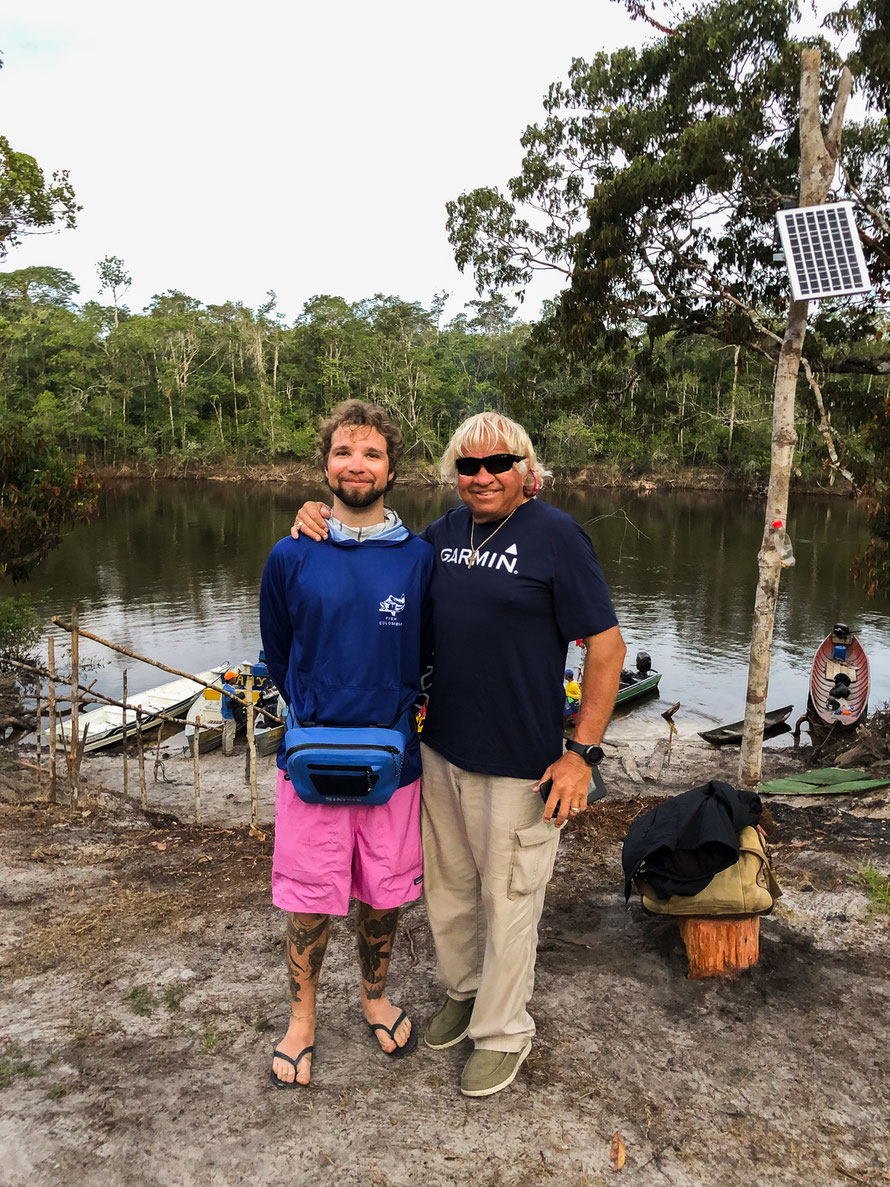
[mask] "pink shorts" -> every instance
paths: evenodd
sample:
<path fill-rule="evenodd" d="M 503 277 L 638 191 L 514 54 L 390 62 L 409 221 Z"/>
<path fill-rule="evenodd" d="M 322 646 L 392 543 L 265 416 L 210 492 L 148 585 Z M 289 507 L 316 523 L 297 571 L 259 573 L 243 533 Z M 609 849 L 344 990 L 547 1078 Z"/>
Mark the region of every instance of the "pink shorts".
<path fill-rule="evenodd" d="M 276 793 L 276 826 L 272 873 L 273 903 L 287 912 L 346 915 L 353 897 L 377 910 L 390 909 L 419 898 L 424 887 L 420 830 L 420 779 L 397 790 L 385 806 L 317 805 L 302 803 L 283 771 L 278 770 Z"/>

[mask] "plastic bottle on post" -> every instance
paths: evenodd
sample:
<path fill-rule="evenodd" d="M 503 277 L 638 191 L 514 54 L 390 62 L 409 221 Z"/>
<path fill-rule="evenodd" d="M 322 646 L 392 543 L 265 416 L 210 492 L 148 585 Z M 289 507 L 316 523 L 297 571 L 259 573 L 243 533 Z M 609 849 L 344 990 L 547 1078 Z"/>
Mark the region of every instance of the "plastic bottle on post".
<path fill-rule="evenodd" d="M 776 548 L 783 568 L 791 567 L 796 564 L 791 541 L 781 520 L 777 519 L 772 522 L 772 532 Z"/>

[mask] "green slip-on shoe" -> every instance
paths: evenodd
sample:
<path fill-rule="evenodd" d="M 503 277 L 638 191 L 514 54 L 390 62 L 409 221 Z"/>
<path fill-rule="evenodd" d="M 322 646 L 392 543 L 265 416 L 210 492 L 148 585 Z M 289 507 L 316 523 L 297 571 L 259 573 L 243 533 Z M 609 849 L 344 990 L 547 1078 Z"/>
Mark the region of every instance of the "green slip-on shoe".
<path fill-rule="evenodd" d="M 424 1043 L 433 1050 L 442 1050 L 457 1044 L 466 1037 L 475 1003 L 475 998 L 460 1000 L 447 997 L 445 1003 L 429 1020 L 424 1035 Z"/>
<path fill-rule="evenodd" d="M 461 1076 L 460 1087 L 461 1094 L 472 1097 L 482 1097 L 496 1093 L 513 1082 L 521 1065 L 530 1053 L 532 1045 L 530 1039 L 520 1052 L 507 1052 L 484 1049 L 475 1049 L 465 1065 Z"/>

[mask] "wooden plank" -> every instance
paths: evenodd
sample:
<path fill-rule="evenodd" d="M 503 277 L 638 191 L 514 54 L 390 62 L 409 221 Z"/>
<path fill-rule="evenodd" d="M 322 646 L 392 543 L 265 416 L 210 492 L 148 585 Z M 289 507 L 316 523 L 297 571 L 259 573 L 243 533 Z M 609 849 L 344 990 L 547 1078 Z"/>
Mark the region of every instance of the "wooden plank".
<path fill-rule="evenodd" d="M 643 779 L 648 782 L 656 782 L 660 779 L 665 762 L 668 748 L 666 739 L 660 739 L 656 744 L 643 775 Z"/>
<path fill-rule="evenodd" d="M 621 752 L 620 757 L 625 771 L 633 783 L 643 784 L 643 779 L 632 753 L 629 748 Z"/>

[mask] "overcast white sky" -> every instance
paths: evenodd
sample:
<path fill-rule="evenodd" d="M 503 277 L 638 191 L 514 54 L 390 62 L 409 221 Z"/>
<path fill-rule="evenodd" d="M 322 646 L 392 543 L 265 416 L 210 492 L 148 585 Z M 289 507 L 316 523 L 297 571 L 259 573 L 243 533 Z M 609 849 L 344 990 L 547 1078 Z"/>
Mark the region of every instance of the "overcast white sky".
<path fill-rule="evenodd" d="M 28 7 L 3 0 L 2 130 L 14 148 L 33 154 L 46 172 L 67 167 L 83 208 L 77 230 L 31 238 L 5 260 L 4 270 L 47 263 L 73 272 L 84 300 L 98 296 L 95 264 L 104 255 L 122 256 L 134 279 L 126 303 L 139 311 L 155 293 L 175 287 L 209 304 L 238 299 L 255 308 L 273 288 L 289 321 L 315 293 L 333 293 L 352 301 L 380 292 L 427 304 L 435 291 L 453 292 L 450 315 L 475 295 L 472 280 L 458 272 L 444 230 L 446 200 L 481 184 L 502 185 L 520 167 L 522 130 L 542 116 L 541 100 L 550 82 L 565 76 L 572 59 L 644 40 L 648 31 L 613 0 L 451 0 L 445 6 L 393 0 L 314 3 L 261 0 L 241 4 L 162 0 L 139 4 L 110 0 L 35 0 Z M 535 317 L 541 300 L 555 291 L 552 283 L 538 283 L 519 316 Z"/>

